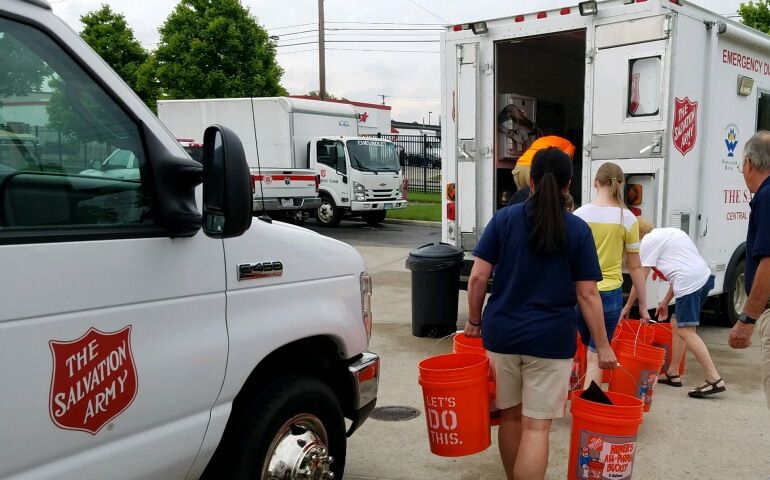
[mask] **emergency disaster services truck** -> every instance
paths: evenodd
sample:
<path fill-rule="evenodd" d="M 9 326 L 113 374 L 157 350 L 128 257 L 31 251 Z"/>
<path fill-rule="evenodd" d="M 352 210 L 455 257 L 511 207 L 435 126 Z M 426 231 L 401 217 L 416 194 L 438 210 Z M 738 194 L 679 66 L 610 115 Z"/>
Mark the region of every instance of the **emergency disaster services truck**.
<path fill-rule="evenodd" d="M 312 209 L 315 218 L 323 226 L 337 226 L 344 215 L 360 216 L 371 225 L 383 222 L 388 209 L 406 208 L 407 203 L 402 196 L 402 178 L 398 155 L 392 141 L 358 136 L 358 112 L 351 104 L 287 97 L 181 100 L 158 101 L 158 116 L 175 135 L 194 138 L 201 134 L 206 125 L 217 123 L 233 129 L 242 139 L 254 177 L 255 191 L 255 213 L 260 211 L 260 196 L 272 188 L 268 180 L 278 177 L 291 180 L 292 176 L 281 176 L 280 169 L 310 169 L 312 175 L 318 175 L 320 188 Z M 266 168 L 279 171 L 270 175 L 265 173 Z M 275 202 L 273 207 L 281 209 L 281 203 Z"/>
<path fill-rule="evenodd" d="M 2 0 L 0 6 L 0 130 L 36 132 L 39 160 L 23 156 L 23 142 L 6 142 L 0 164 L 0 285 L 3 301 L 0 310 L 0 447 L 0 479 L 69 479 L 342 479 L 346 453 L 346 438 L 360 426 L 376 403 L 380 358 L 366 350 L 371 332 L 371 281 L 362 258 L 352 247 L 292 225 L 263 221 L 252 216 L 252 185 L 244 151 L 237 136 L 226 127 L 211 126 L 203 134 L 202 164 L 190 158 L 180 144 L 115 72 L 64 22 L 55 17 L 44 0 Z M 131 175 L 82 174 L 94 160 L 105 159 L 115 151 L 128 151 L 137 159 Z"/>
<path fill-rule="evenodd" d="M 770 128 L 770 36 L 681 0 L 616 0 L 586 3 L 549 11 L 521 12 L 505 18 L 455 25 L 442 32 L 442 85 L 444 156 L 444 197 L 443 240 L 464 248 L 467 260 L 487 223 L 515 188 L 511 173 L 517 158 L 539 134 L 555 134 L 569 139 L 576 147 L 572 193 L 578 205 L 592 200 L 592 181 L 599 166 L 609 161 L 619 164 L 627 175 L 626 202 L 632 211 L 651 220 L 655 226 L 677 227 L 689 234 L 717 277 L 712 295 L 722 295 L 728 316 L 734 323 L 745 299 L 744 286 L 745 241 L 751 196 L 740 173 L 742 147 L 755 131 Z M 669 285 L 663 281 L 652 282 L 650 305 L 661 299 Z"/>

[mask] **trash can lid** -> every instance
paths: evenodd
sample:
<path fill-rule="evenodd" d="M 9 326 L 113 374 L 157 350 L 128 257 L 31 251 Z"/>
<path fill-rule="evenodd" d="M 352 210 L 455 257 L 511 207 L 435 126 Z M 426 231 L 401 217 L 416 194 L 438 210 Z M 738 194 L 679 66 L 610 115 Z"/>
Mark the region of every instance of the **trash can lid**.
<path fill-rule="evenodd" d="M 464 257 L 464 253 L 461 249 L 449 244 L 441 242 L 435 242 L 423 245 L 410 251 L 409 258 L 431 260 L 460 260 Z"/>

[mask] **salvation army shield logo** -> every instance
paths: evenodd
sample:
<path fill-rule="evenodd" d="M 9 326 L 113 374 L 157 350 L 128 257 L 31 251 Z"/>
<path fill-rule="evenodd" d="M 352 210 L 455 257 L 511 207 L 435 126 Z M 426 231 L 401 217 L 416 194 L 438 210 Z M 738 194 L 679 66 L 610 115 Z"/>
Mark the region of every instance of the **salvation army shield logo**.
<path fill-rule="evenodd" d="M 687 96 L 683 99 L 675 98 L 674 119 L 672 131 L 674 146 L 683 156 L 693 149 L 696 143 L 697 135 L 697 116 L 698 102 L 690 101 Z"/>
<path fill-rule="evenodd" d="M 53 365 L 49 405 L 50 416 L 55 425 L 63 429 L 77 430 L 95 434 L 104 426 L 128 408 L 135 398 L 137 391 L 137 375 L 131 349 L 130 335 L 132 326 L 129 325 L 119 331 L 111 332 L 102 332 L 92 327 L 80 338 L 69 341 L 50 340 L 49 344 L 53 358 Z"/>

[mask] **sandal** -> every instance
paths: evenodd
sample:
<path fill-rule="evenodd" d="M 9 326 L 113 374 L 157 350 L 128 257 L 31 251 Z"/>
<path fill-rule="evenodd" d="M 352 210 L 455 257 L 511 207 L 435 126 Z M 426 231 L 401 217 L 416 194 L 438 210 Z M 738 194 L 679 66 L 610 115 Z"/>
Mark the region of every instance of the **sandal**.
<path fill-rule="evenodd" d="M 705 384 L 690 391 L 688 393 L 689 396 L 695 398 L 703 398 L 710 395 L 727 391 L 721 378 L 714 381 L 705 380 Z M 723 384 L 720 386 L 719 384 Z"/>
<path fill-rule="evenodd" d="M 665 375 L 666 378 L 659 378 L 658 383 L 665 384 L 674 387 L 682 387 L 683 383 L 681 380 L 680 375 L 669 375 L 668 373 L 664 373 L 660 375 Z"/>

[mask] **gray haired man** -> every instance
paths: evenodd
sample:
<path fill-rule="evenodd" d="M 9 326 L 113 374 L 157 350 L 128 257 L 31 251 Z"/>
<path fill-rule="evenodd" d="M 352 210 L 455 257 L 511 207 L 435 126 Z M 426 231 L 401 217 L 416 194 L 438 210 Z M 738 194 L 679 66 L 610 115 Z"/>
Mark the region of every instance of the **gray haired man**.
<path fill-rule="evenodd" d="M 736 324 L 730 332 L 728 342 L 731 347 L 740 349 L 749 347 L 756 322 L 761 339 L 762 371 L 768 406 L 770 409 L 770 229 L 770 131 L 759 131 L 744 146 L 744 158 L 741 171 L 748 188 L 754 195 L 750 205 L 751 211 L 746 245 L 745 282 L 748 299 Z"/>

